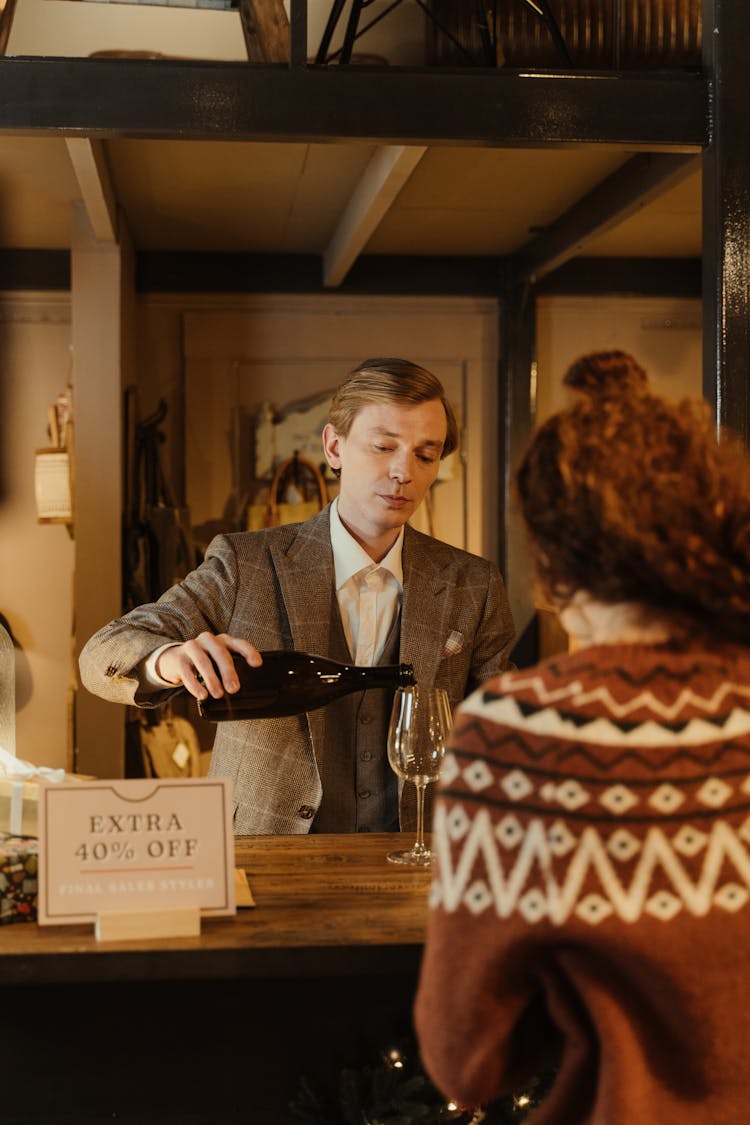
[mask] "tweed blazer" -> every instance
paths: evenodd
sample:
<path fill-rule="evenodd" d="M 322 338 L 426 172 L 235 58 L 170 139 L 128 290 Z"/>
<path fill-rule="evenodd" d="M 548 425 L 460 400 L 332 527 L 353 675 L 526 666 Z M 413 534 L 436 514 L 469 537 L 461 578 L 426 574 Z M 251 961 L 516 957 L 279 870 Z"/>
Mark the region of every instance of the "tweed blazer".
<path fill-rule="evenodd" d="M 144 690 L 138 680 L 138 665 L 164 642 L 190 640 L 205 630 L 248 638 L 260 651 L 286 648 L 320 654 L 330 651 L 330 633 L 337 609 L 328 507 L 303 523 L 217 536 L 210 545 L 203 563 L 159 599 L 107 624 L 88 641 L 80 656 L 81 680 L 90 691 L 112 701 L 144 707 L 160 706 L 176 692 Z M 417 682 L 446 688 L 454 706 L 483 681 L 505 669 L 513 637 L 513 624 L 500 574 L 494 564 L 406 527 L 403 548 L 404 585 L 399 660 L 413 664 Z M 218 723 L 210 769 L 211 774 L 233 780 L 235 829 L 238 834 L 306 833 L 323 795 L 316 757 L 323 734 L 323 712 L 315 711 L 298 717 Z"/>

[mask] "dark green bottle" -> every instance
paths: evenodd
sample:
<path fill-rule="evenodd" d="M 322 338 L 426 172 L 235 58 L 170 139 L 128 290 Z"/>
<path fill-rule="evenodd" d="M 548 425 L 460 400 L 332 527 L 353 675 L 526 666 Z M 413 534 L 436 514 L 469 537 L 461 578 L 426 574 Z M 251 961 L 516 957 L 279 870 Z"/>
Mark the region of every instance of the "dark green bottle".
<path fill-rule="evenodd" d="M 393 688 L 415 684 L 412 666 L 408 664 L 364 666 L 348 665 L 323 657 L 292 650 L 261 652 L 263 663 L 259 668 L 250 667 L 242 657 L 235 657 L 235 666 L 240 683 L 239 691 L 215 699 L 211 697 L 198 702 L 199 715 L 211 721 L 234 721 L 295 715 L 320 708 L 348 694 L 376 688 Z"/>

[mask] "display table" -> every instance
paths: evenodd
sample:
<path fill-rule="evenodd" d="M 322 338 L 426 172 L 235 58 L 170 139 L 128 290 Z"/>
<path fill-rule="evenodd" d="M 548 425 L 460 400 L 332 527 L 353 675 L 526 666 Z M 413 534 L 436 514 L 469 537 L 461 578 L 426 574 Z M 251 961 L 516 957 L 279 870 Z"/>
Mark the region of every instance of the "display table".
<path fill-rule="evenodd" d="M 366 1062 L 366 1052 L 410 1033 L 410 1013 L 426 918 L 429 871 L 388 865 L 386 851 L 412 842 L 413 836 L 365 834 L 237 838 L 236 865 L 246 870 L 256 906 L 227 919 L 203 919 L 200 937 L 97 944 L 91 926 L 40 927 L 19 923 L 0 927 L 3 1046 L 11 1045 L 3 1066 L 15 1075 L 4 1096 L 0 1120 L 66 1123 L 111 1120 L 144 1123 L 245 1121 L 254 1125 L 282 1125 L 292 1119 L 286 1108 L 303 1074 L 331 1079 L 345 1066 Z"/>

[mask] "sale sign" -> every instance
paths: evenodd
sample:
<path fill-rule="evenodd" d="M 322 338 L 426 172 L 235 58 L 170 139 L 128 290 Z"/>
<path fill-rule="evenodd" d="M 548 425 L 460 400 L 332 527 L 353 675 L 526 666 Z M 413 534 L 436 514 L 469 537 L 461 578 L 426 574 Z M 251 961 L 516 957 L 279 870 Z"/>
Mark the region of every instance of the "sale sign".
<path fill-rule="evenodd" d="M 159 780 L 113 780 L 42 785 L 40 796 L 39 823 L 39 892 L 38 915 L 40 925 L 93 921 L 106 912 L 169 910 L 182 907 L 198 907 L 202 915 L 222 915 L 235 913 L 234 844 L 229 781 L 215 778 Z"/>

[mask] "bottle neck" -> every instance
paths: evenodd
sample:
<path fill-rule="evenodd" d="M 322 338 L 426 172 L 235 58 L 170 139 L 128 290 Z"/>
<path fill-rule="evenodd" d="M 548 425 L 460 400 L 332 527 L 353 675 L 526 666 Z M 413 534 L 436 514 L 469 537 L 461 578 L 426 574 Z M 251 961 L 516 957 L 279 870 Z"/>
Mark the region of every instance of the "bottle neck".
<path fill-rule="evenodd" d="M 386 687 L 391 686 L 401 687 L 414 685 L 415 681 L 412 665 L 407 664 L 392 665 L 352 666 L 352 670 L 364 681 L 370 686 L 376 684 Z"/>

